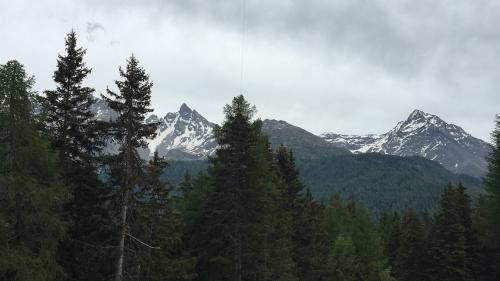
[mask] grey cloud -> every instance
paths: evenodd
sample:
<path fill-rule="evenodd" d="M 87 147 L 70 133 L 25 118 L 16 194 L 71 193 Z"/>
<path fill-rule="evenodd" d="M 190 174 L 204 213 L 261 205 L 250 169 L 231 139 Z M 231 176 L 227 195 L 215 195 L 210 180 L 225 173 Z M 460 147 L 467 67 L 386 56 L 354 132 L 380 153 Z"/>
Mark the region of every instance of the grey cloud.
<path fill-rule="evenodd" d="M 262 0 L 246 0 L 246 12 L 247 30 L 264 36 L 277 37 L 287 37 L 327 54 L 333 51 L 333 47 L 350 52 L 352 56 L 370 60 L 401 75 L 416 75 L 425 68 L 442 48 L 446 48 L 451 59 L 447 64 L 461 63 L 461 56 L 480 56 L 482 51 L 470 45 L 470 42 L 477 42 L 491 47 L 490 52 L 500 52 L 500 30 L 496 27 L 500 25 L 500 18 L 495 11 L 500 10 L 500 1 L 434 1 L 430 0 L 416 1 L 352 0 L 348 1 L 328 0 L 278 0 L 274 1 Z M 135 1 L 101 1 L 89 0 L 90 5 L 101 6 L 144 11 L 153 18 L 161 20 L 166 17 L 177 16 L 187 17 L 191 20 L 206 20 L 230 29 L 238 31 L 241 27 L 241 10 L 243 1 L 197 0 L 177 0 L 165 1 L 157 0 Z"/>
<path fill-rule="evenodd" d="M 245 56 L 245 89 L 263 117 L 284 119 L 317 133 L 327 130 L 345 133 L 382 133 L 416 107 L 441 116 L 446 120 L 461 125 L 474 135 L 487 139 L 500 103 L 500 0 L 401 0 L 245 0 L 247 37 Z M 220 108 L 239 88 L 239 61 L 242 0 L 100 0 L 68 1 L 61 11 L 59 1 L 51 0 L 40 4 L 19 0 L 0 13 L 0 32 L 7 43 L 0 46 L 0 55 L 23 58 L 26 65 L 33 65 L 41 88 L 48 88 L 54 60 L 50 59 L 61 47 L 61 38 L 73 25 L 87 35 L 93 46 L 87 46 L 89 63 L 94 69 L 91 81 L 96 88 L 103 89 L 116 78 L 116 69 L 132 51 L 136 53 L 147 68 L 155 82 L 155 106 L 160 112 L 176 108 L 178 103 L 186 102 L 216 122 L 221 120 Z M 24 38 L 6 28 L 14 22 L 30 37 Z M 18 9 L 22 15 L 32 11 L 26 19 L 11 16 Z M 36 55 L 30 48 L 34 41 L 40 42 Z M 51 21 L 52 16 L 56 18 L 65 17 L 69 22 Z"/>
<path fill-rule="evenodd" d="M 86 32 L 87 34 L 87 40 L 90 42 L 94 42 L 96 38 L 96 32 L 99 31 L 103 31 L 105 30 L 103 25 L 99 23 L 95 22 L 87 22 Z"/>

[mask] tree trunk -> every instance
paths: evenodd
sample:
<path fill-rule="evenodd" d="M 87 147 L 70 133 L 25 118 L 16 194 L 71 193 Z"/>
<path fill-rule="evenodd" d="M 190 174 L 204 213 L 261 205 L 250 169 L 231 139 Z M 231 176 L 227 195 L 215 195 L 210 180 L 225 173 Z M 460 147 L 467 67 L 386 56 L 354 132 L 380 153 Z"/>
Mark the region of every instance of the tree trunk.
<path fill-rule="evenodd" d="M 131 188 L 133 182 L 131 178 L 132 174 L 131 167 L 132 167 L 131 162 L 131 149 L 128 141 L 127 143 L 127 147 L 125 151 L 125 163 L 126 167 L 125 182 L 124 186 L 122 207 L 121 220 L 121 229 L 119 245 L 118 258 L 115 276 L 115 281 L 123 281 L 123 267 L 125 251 L 125 242 L 127 227 L 127 219 L 128 203 L 129 192 Z"/>
<path fill-rule="evenodd" d="M 115 281 L 122 281 L 123 277 L 123 268 L 124 252 L 126 233 L 126 223 L 128 207 L 128 188 L 127 188 L 124 193 L 123 204 L 122 202 L 121 224 L 121 229 L 119 245 L 119 249 L 117 265 L 115 276 Z"/>

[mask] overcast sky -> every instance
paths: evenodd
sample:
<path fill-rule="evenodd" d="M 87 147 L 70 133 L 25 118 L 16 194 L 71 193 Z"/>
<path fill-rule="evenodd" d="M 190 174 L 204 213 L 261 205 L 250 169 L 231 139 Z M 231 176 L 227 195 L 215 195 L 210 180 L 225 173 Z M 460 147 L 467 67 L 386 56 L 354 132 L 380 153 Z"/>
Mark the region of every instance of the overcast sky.
<path fill-rule="evenodd" d="M 457 124 L 473 135 L 488 141 L 495 114 L 500 113 L 500 1 L 493 0 L 447 1 L 423 0 L 396 1 L 382 0 L 246 0 L 245 18 L 246 34 L 242 45 L 242 0 L 124 0 L 48 1 L 0 0 L 0 64 L 12 58 L 21 61 L 37 81 L 35 89 L 39 91 L 53 87 L 52 75 L 56 65 L 56 55 L 64 51 L 64 36 L 73 28 L 78 34 L 79 44 L 87 48 L 86 63 L 94 69 L 87 83 L 101 93 L 118 78 L 118 69 L 133 52 L 154 81 L 153 104 L 158 114 L 177 110 L 183 101 L 213 122 L 220 122 L 223 118 L 222 107 L 240 92 L 241 52 L 243 44 L 243 94 L 258 108 L 258 117 L 281 119 L 317 134 L 327 131 L 352 134 L 385 133 L 416 108 L 438 115 L 446 121 Z"/>

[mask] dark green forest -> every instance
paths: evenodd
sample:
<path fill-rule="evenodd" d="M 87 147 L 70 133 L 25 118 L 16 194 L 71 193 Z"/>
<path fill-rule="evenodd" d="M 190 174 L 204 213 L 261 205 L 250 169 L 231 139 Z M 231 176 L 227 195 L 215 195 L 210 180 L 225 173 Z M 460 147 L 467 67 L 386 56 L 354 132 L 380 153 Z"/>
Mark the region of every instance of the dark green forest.
<path fill-rule="evenodd" d="M 338 192 L 344 199 L 356 201 L 369 210 L 371 214 L 379 215 L 386 210 L 394 210 L 402 212 L 407 209 L 412 208 L 419 212 L 427 211 L 432 212 L 436 210 L 441 194 L 448 183 L 458 184 L 463 183 L 473 201 L 477 201 L 481 192 L 485 188 L 482 180 L 463 174 L 457 175 L 447 170 L 437 163 L 421 157 L 400 157 L 373 153 L 361 154 L 331 155 L 326 154 L 308 159 L 300 158 L 301 154 L 296 152 L 295 147 L 289 147 L 297 157 L 297 166 L 300 170 L 300 178 L 305 185 L 309 187 L 315 199 L 319 202 L 327 202 Z M 176 184 L 182 182 L 185 171 L 190 171 L 192 175 L 197 175 L 207 169 L 209 162 L 205 160 L 200 160 L 178 161 L 169 161 L 169 167 L 165 172 L 163 179 Z"/>
<path fill-rule="evenodd" d="M 262 121 L 254 118 L 256 108 L 242 95 L 237 96 L 224 107 L 225 120 L 214 130 L 219 149 L 205 162 L 171 162 L 156 155 L 148 161 L 140 157 L 139 151 L 156 132 L 157 123 L 145 123 L 145 117 L 152 111 L 151 100 L 153 84 L 137 57 L 131 55 L 118 70 L 114 87 L 100 96 L 117 114 L 116 120 L 94 121 L 90 106 L 96 101 L 94 89 L 85 85 L 93 70 L 85 64 L 85 49 L 77 44 L 77 35 L 71 31 L 65 39 L 65 52 L 57 57 L 57 67 L 52 74 L 56 87 L 39 94 L 33 91 L 34 80 L 17 60 L 5 61 L 0 67 L 0 280 L 12 281 L 99 280 L 121 280 L 294 281 L 390 281 L 489 281 L 500 280 L 500 115 L 496 119 L 496 128 L 492 134 L 493 149 L 484 183 L 472 178 L 452 174 L 439 165 L 418 157 L 406 159 L 369 154 L 352 156 L 334 152 L 326 157 L 310 157 L 316 150 L 306 149 L 308 157 L 302 157 L 285 145 L 274 145 L 262 131 Z M 117 155 L 104 154 L 103 149 L 111 141 L 119 147 Z"/>

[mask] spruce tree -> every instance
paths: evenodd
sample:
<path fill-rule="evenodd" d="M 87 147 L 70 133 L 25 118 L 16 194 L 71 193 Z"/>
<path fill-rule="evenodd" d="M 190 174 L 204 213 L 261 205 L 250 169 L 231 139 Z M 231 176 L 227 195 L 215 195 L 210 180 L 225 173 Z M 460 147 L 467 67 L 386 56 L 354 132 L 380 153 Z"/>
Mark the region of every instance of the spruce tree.
<path fill-rule="evenodd" d="M 451 281 L 468 281 L 472 279 L 470 264 L 470 259 L 467 252 L 469 248 L 467 238 L 468 229 L 463 216 L 470 216 L 470 214 L 466 214 L 466 209 L 470 209 L 470 206 L 464 206 L 460 193 L 460 189 L 449 185 L 444 189 L 440 202 L 433 229 L 431 233 L 430 242 L 429 257 L 432 261 L 428 264 L 432 265 L 428 269 L 427 276 L 430 280 Z"/>
<path fill-rule="evenodd" d="M 293 152 L 282 145 L 278 149 L 276 155 L 276 163 L 277 169 L 281 182 L 278 189 L 280 193 L 279 200 L 279 210 L 277 213 L 281 214 L 281 224 L 286 226 L 281 235 L 283 239 L 287 239 L 288 248 L 291 255 L 295 274 L 300 280 L 306 280 L 312 276 L 312 272 L 318 269 L 315 261 L 314 252 L 314 244 L 317 232 L 319 216 L 319 206 L 314 200 L 309 190 L 305 188 L 299 177 L 299 171 L 295 163 Z"/>
<path fill-rule="evenodd" d="M 63 220 L 62 207 L 66 202 L 68 195 L 60 181 L 56 156 L 51 152 L 48 140 L 37 130 L 38 126 L 34 121 L 31 99 L 33 98 L 31 90 L 34 80 L 27 77 L 22 65 L 16 61 L 10 61 L 0 67 L 0 209 L 0 280 L 58 280 L 64 277 L 63 268 L 56 262 L 56 255 L 58 244 L 65 234 L 66 225 Z"/>
<path fill-rule="evenodd" d="M 198 254 L 199 258 L 198 267 L 199 280 L 269 280 L 273 272 L 271 256 L 274 242 L 270 239 L 270 235 L 273 231 L 273 220 L 272 216 L 273 200 L 276 196 L 276 180 L 272 163 L 272 155 L 267 138 L 261 135 L 261 122 L 252 120 L 255 110 L 242 96 L 236 96 L 231 103 L 224 108 L 225 120 L 222 125 L 215 128 L 215 137 L 219 145 L 214 155 L 210 160 L 210 165 L 205 183 L 207 184 L 201 219 L 203 226 L 199 226 L 201 232 L 197 234 Z"/>
<path fill-rule="evenodd" d="M 400 244 L 397 251 L 396 257 L 393 263 L 393 276 L 400 281 L 416 281 L 423 280 L 422 271 L 422 265 L 424 257 L 424 229 L 420 218 L 416 213 L 414 209 L 409 209 L 402 220 L 401 229 Z"/>
<path fill-rule="evenodd" d="M 101 144 L 97 138 L 96 132 L 93 126 L 95 125 L 91 120 L 94 116 L 90 109 L 91 105 L 96 101 L 93 96 L 94 88 L 83 86 L 83 83 L 92 70 L 85 65 L 84 58 L 87 50 L 77 46 L 77 39 L 75 31 L 71 31 L 65 39 L 65 55 L 58 55 L 57 68 L 53 75 L 54 81 L 57 85 L 56 90 L 49 90 L 45 91 L 46 97 L 45 107 L 48 125 L 51 130 L 52 140 L 54 146 L 61 156 L 64 165 L 68 164 L 75 165 L 72 162 L 80 163 L 92 160 L 92 156 L 97 152 L 99 152 Z"/>
<path fill-rule="evenodd" d="M 96 158 L 102 147 L 102 137 L 98 133 L 96 121 L 91 120 L 94 116 L 90 107 L 95 101 L 93 95 L 94 89 L 83 85 L 84 81 L 91 72 L 84 62 L 85 49 L 78 47 L 76 33 L 72 30 L 65 39 L 65 53 L 58 56 L 57 67 L 53 77 L 57 86 L 55 90 L 45 91 L 46 97 L 43 101 L 47 126 L 49 130 L 53 148 L 58 152 L 64 184 L 68 187 L 72 199 L 65 207 L 68 219 L 72 221 L 68 234 L 59 251 L 59 259 L 71 277 L 80 280 L 98 280 L 109 278 L 112 268 L 106 265 L 109 258 L 109 249 L 105 248 L 111 237 L 108 229 L 109 221 L 105 207 L 106 189 L 98 177 Z"/>
<path fill-rule="evenodd" d="M 500 115 L 496 115 L 496 121 L 495 128 L 491 135 L 493 146 L 492 151 L 488 159 L 488 171 L 485 180 L 485 193 L 479 200 L 478 212 L 475 216 L 475 220 L 474 227 L 478 237 L 476 243 L 476 247 L 479 251 L 479 260 L 476 264 L 477 272 L 481 279 L 490 281 L 491 280 L 500 280 Z"/>
<path fill-rule="evenodd" d="M 128 211 L 133 199 L 132 194 L 143 179 L 143 160 L 139 157 L 138 149 L 146 146 L 146 139 L 155 136 L 157 123 L 146 124 L 144 120 L 146 114 L 152 111 L 150 105 L 152 84 L 144 69 L 140 67 L 137 59 L 133 55 L 128 59 L 126 69 L 119 68 L 120 75 L 124 80 L 114 82 L 120 92 L 116 93 L 108 89 L 107 96 L 101 96 L 108 103 L 109 107 L 117 113 L 118 117 L 109 124 L 109 129 L 114 141 L 119 144 L 119 153 L 114 158 L 111 164 L 112 169 L 110 181 L 117 196 L 117 208 L 119 209 L 117 230 L 118 246 L 114 279 L 118 281 L 123 280 L 125 262 L 126 238 L 134 235 L 128 233 L 129 225 Z"/>
<path fill-rule="evenodd" d="M 299 280 L 312 280 L 320 270 L 321 265 L 318 255 L 318 250 L 316 247 L 319 233 L 320 219 L 322 209 L 320 204 L 314 200 L 313 196 L 309 188 L 306 188 L 304 196 L 299 198 L 296 215 L 293 221 L 294 228 L 293 233 L 294 235 L 292 240 L 294 248 L 293 256 L 297 265 L 297 273 Z"/>

